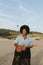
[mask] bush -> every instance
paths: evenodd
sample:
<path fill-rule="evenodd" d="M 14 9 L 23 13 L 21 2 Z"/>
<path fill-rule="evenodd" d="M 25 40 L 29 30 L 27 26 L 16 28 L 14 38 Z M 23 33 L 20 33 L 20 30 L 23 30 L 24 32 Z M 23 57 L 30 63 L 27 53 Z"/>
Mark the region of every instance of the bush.
<path fill-rule="evenodd" d="M 0 31 L 0 36 L 9 36 L 11 34 L 7 31 Z"/>

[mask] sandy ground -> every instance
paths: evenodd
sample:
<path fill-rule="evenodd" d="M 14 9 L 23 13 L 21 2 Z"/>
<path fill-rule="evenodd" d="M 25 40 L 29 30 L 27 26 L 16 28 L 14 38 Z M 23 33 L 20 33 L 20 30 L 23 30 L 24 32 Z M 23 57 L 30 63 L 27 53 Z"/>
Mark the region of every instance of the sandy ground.
<path fill-rule="evenodd" d="M 5 38 L 0 38 L 0 65 L 12 65 L 13 58 L 14 56 L 15 48 L 13 42 L 13 40 L 3 39 Z M 38 41 L 34 40 L 33 39 L 33 43 L 37 44 L 37 47 L 32 48 L 31 51 L 31 65 L 43 65 L 43 40 L 36 40 Z"/>

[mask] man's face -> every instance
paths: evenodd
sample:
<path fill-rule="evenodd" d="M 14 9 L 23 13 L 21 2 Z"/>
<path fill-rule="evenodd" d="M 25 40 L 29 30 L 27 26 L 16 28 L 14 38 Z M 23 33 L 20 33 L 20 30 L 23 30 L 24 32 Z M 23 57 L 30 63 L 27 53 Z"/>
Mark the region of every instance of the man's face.
<path fill-rule="evenodd" d="M 23 29 L 22 32 L 23 35 L 26 35 L 27 33 L 26 29 Z"/>

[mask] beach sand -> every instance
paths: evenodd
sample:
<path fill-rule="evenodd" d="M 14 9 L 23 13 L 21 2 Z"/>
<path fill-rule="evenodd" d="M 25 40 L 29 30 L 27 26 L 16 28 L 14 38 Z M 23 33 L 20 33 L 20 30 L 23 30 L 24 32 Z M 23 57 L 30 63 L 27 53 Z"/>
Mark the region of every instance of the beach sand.
<path fill-rule="evenodd" d="M 15 49 L 14 45 L 13 40 L 3 39 L 5 38 L 0 38 L 0 65 L 12 65 L 12 63 L 14 56 Z M 33 43 L 37 44 L 37 47 L 31 48 L 31 65 L 43 65 L 43 40 L 33 40 Z"/>

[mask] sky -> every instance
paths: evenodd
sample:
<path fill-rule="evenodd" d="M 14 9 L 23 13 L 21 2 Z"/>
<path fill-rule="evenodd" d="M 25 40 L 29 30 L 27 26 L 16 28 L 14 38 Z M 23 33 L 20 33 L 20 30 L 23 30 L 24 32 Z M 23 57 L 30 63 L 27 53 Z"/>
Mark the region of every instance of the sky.
<path fill-rule="evenodd" d="M 43 33 L 43 0 L 0 0 L 0 30 L 1 28 L 5 29 L 18 30 L 20 29 L 20 26 L 24 25 L 28 25 L 29 26 L 31 31 L 35 31 Z M 17 27 L 17 25 L 18 25 L 18 26 Z"/>

